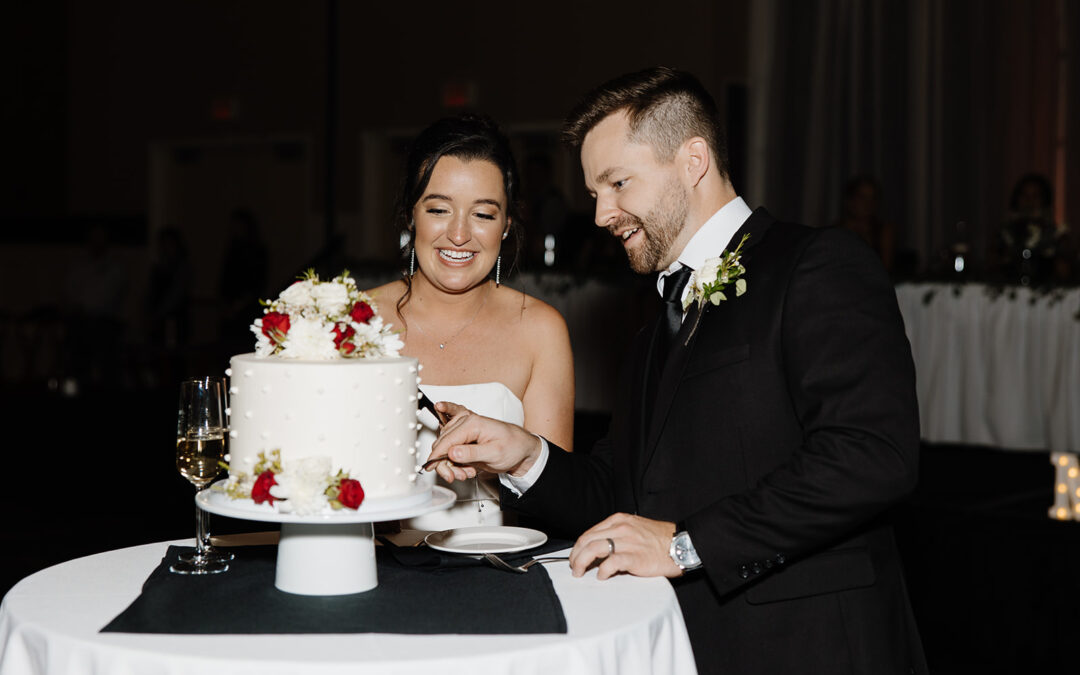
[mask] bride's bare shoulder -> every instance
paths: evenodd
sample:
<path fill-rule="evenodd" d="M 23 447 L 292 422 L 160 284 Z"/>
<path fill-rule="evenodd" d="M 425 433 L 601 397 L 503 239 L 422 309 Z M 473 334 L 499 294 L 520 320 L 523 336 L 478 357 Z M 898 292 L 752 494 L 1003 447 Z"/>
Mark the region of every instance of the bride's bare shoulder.
<path fill-rule="evenodd" d="M 386 314 L 394 311 L 396 304 L 404 293 L 406 288 L 403 281 L 398 280 L 364 291 L 372 297 L 379 310 L 380 314 Z"/>
<path fill-rule="evenodd" d="M 501 310 L 508 322 L 516 323 L 533 335 L 540 337 L 545 334 L 549 335 L 553 332 L 564 334 L 567 330 L 565 320 L 557 309 L 539 298 L 524 293 L 515 289 L 504 286 L 498 290 L 503 291 L 500 304 Z"/>

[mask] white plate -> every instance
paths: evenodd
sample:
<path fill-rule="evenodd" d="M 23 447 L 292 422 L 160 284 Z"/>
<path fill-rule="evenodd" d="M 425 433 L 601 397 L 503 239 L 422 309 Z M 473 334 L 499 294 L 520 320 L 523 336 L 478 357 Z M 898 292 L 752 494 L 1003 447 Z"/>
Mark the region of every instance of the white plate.
<path fill-rule="evenodd" d="M 504 526 L 477 526 L 451 529 L 429 534 L 424 540 L 427 545 L 433 549 L 446 552 L 471 554 L 494 553 L 507 553 L 525 550 L 541 545 L 547 541 L 547 535 L 542 532 L 527 528 Z"/>

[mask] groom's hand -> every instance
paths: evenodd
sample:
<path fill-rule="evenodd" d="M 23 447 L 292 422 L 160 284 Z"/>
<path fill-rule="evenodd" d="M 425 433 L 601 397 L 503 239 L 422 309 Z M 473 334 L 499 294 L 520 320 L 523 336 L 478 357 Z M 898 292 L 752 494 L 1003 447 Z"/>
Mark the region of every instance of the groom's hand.
<path fill-rule="evenodd" d="M 433 445 L 430 457 L 446 456 L 449 461 L 439 462 L 435 467 L 436 472 L 446 481 L 463 480 L 475 476 L 478 470 L 522 476 L 531 468 L 540 454 L 542 445 L 539 438 L 516 425 L 506 423 L 479 415 L 462 406 L 447 402 L 438 402 L 436 408 L 452 417 L 444 426 L 440 436 Z"/>
<path fill-rule="evenodd" d="M 680 576 L 684 573 L 669 555 L 670 545 L 676 530 L 673 522 L 654 520 L 624 513 L 616 513 L 586 531 L 578 538 L 569 557 L 570 567 L 574 576 L 580 577 L 598 561 L 598 579 L 603 580 L 621 572 L 644 577 L 662 576 L 672 578 Z"/>

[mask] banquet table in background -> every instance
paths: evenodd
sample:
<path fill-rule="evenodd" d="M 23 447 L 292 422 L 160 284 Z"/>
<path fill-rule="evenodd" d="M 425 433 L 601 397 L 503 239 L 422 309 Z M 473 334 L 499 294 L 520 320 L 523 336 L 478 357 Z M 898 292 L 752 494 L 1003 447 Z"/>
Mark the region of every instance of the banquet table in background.
<path fill-rule="evenodd" d="M 928 442 L 982 445 L 1021 451 L 1080 451 L 1080 289 L 1070 287 L 1041 292 L 1021 287 L 1000 287 L 977 284 L 918 283 L 898 285 L 897 295 L 915 361 L 922 436 Z"/>
<path fill-rule="evenodd" d="M 160 563 L 169 543 L 157 543 L 107 552 L 69 561 L 29 576 L 11 589 L 0 606 L 0 675 L 159 673 L 167 675 L 250 673 L 269 675 L 280 673 L 437 673 L 441 675 L 503 672 L 570 675 L 695 673 L 694 661 L 678 604 L 668 580 L 624 576 L 598 582 L 594 571 L 575 580 L 564 562 L 546 565 L 567 621 L 567 634 L 465 635 L 341 634 L 205 635 L 102 633 L 98 631 L 136 599 L 145 578 Z"/>

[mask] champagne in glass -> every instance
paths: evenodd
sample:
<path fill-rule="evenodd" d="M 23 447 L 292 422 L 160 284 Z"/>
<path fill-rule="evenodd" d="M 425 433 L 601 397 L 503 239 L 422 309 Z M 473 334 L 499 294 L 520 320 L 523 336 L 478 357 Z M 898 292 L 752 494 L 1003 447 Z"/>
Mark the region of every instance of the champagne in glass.
<path fill-rule="evenodd" d="M 211 482 L 221 471 L 220 462 L 224 460 L 225 450 L 224 429 L 207 430 L 207 435 L 182 437 L 177 439 L 177 467 L 182 476 L 197 487 L 201 489 Z"/>
<path fill-rule="evenodd" d="M 176 461 L 179 472 L 200 491 L 206 488 L 221 471 L 220 463 L 225 453 L 225 385 L 221 378 L 206 377 L 182 382 L 178 415 Z M 182 574 L 210 574 L 228 570 L 227 560 L 208 551 L 207 518 L 196 505 L 196 550 L 193 556 L 184 556 L 170 567 L 171 572 Z"/>

